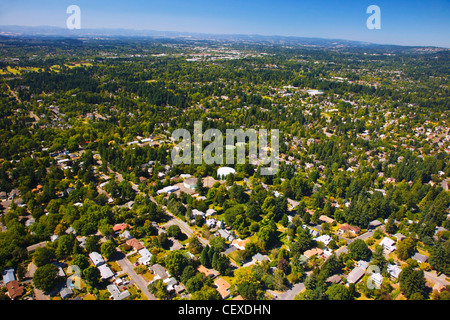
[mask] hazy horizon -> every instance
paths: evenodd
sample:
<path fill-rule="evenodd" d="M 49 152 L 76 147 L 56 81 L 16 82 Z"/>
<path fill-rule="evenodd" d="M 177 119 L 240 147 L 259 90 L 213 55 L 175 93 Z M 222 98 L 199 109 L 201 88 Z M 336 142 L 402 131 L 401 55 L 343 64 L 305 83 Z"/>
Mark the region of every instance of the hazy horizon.
<path fill-rule="evenodd" d="M 74 4 L 81 8 L 81 29 L 121 29 L 138 31 L 143 30 L 163 32 L 198 33 L 216 35 L 253 35 L 337 39 L 382 44 L 413 46 L 433 46 L 450 48 L 450 18 L 450 2 L 443 0 L 434 0 L 426 2 L 401 0 L 394 3 L 385 0 L 369 1 L 355 1 L 345 0 L 338 2 L 325 0 L 320 3 L 314 3 L 305 1 L 285 0 L 275 2 L 267 0 L 256 1 L 252 0 L 244 1 L 230 0 L 226 2 L 198 0 L 187 3 L 180 0 L 173 0 L 161 2 L 155 1 L 131 0 L 126 2 L 99 0 L 95 1 L 79 0 L 45 0 L 37 2 L 30 0 L 5 0 L 0 3 L 0 25 L 33 27 L 42 26 L 65 28 L 67 18 L 71 15 L 66 12 L 67 7 Z M 368 6 L 374 4 L 381 8 L 381 30 L 369 30 L 365 24 L 370 15 L 366 11 Z"/>

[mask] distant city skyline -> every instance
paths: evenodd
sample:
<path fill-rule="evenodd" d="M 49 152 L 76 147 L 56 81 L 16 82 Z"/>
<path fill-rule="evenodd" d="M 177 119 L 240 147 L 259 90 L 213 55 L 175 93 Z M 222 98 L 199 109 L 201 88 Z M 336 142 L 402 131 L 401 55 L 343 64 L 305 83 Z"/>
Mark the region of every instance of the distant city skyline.
<path fill-rule="evenodd" d="M 92 29 L 112 29 L 117 28 L 141 30 L 173 31 L 215 34 L 252 34 L 309 37 L 352 40 L 383 44 L 434 46 L 450 48 L 450 1 L 444 0 L 419 1 L 415 0 L 405 1 L 368 0 L 352 1 L 348 0 L 336 1 L 329 0 L 317 1 L 284 0 L 278 1 L 256 0 L 229 0 L 225 1 L 207 0 L 194 0 L 190 1 L 172 0 L 165 1 L 143 0 L 116 1 L 112 0 L 39 0 L 1 0 L 0 5 L 0 25 L 47 26 L 66 27 L 66 21 L 69 16 L 66 12 L 67 6 L 76 5 L 81 8 L 81 27 Z M 381 10 L 381 30 L 369 30 L 366 26 L 366 22 L 370 15 L 365 10 L 371 5 L 378 5 Z"/>

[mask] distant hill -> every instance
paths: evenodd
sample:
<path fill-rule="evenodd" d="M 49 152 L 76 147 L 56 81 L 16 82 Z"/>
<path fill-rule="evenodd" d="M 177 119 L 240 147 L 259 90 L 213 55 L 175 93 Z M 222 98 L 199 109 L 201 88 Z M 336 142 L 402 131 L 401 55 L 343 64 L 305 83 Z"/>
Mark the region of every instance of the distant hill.
<path fill-rule="evenodd" d="M 111 39 L 116 38 L 130 37 L 151 38 L 165 38 L 195 40 L 206 40 L 229 41 L 257 43 L 289 45 L 299 45 L 314 48 L 367 48 L 384 50 L 405 51 L 422 51 L 425 53 L 450 50 L 445 48 L 433 47 L 408 46 L 375 44 L 367 42 L 341 39 L 312 38 L 308 37 L 285 36 L 275 35 L 271 36 L 254 34 L 214 34 L 167 31 L 123 29 L 91 29 L 69 30 L 70 29 L 51 26 L 9 26 L 0 26 L 0 36 L 27 37 L 42 37 L 87 38 L 107 38 Z"/>

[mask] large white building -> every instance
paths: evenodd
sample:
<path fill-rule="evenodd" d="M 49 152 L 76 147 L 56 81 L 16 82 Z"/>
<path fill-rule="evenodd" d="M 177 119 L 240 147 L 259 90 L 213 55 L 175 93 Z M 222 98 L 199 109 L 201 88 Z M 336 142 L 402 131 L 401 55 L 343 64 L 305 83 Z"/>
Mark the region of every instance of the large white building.
<path fill-rule="evenodd" d="M 229 174 L 233 174 L 234 175 L 236 171 L 233 168 L 229 167 L 219 167 L 217 171 L 217 177 L 221 179 L 225 179 Z"/>

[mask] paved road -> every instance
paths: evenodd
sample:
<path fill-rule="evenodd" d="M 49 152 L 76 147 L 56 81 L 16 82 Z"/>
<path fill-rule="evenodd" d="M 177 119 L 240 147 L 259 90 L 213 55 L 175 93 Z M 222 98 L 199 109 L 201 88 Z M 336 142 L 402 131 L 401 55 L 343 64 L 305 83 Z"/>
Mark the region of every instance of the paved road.
<path fill-rule="evenodd" d="M 134 282 L 138 285 L 142 292 L 146 295 L 149 300 L 156 300 L 156 298 L 153 294 L 149 292 L 147 288 L 148 284 L 146 281 L 133 270 L 134 266 L 133 265 L 120 250 L 116 253 L 118 257 L 116 261 L 119 265 L 121 269 L 131 277 Z"/>
<path fill-rule="evenodd" d="M 179 226 L 182 231 L 190 237 L 192 236 L 196 236 L 201 243 L 205 246 L 210 242 L 195 234 L 188 224 L 180 219 L 169 212 L 165 206 L 162 206 L 162 207 L 167 215 L 169 215 L 169 216 L 174 223 Z"/>
<path fill-rule="evenodd" d="M 183 221 L 168 211 L 166 207 L 162 205 L 162 207 L 166 214 L 170 217 L 173 222 L 177 224 L 184 233 L 190 237 L 195 235 L 201 243 L 205 246 L 210 242 L 206 240 L 195 234 L 187 223 Z M 109 171 L 114 173 L 118 181 L 120 182 L 124 180 L 123 176 L 119 173 L 114 171 L 108 167 Z M 137 192 L 138 194 L 142 194 L 142 192 L 138 189 L 138 185 L 130 181 L 129 181 L 131 185 L 133 190 Z M 151 196 L 149 196 L 150 200 L 154 202 L 154 203 L 158 205 L 158 204 L 155 199 Z"/>
<path fill-rule="evenodd" d="M 293 300 L 296 295 L 304 289 L 305 289 L 305 286 L 303 282 L 293 285 L 293 287 L 289 289 L 282 293 L 277 295 L 275 295 L 275 300 Z"/>
<path fill-rule="evenodd" d="M 430 282 L 438 283 L 444 286 L 445 287 L 446 285 L 450 285 L 450 282 L 446 280 L 446 276 L 445 274 L 441 274 L 438 276 L 437 277 L 437 273 L 434 269 L 433 271 L 426 271 L 425 270 L 424 275 L 426 279 L 432 281 Z"/>

